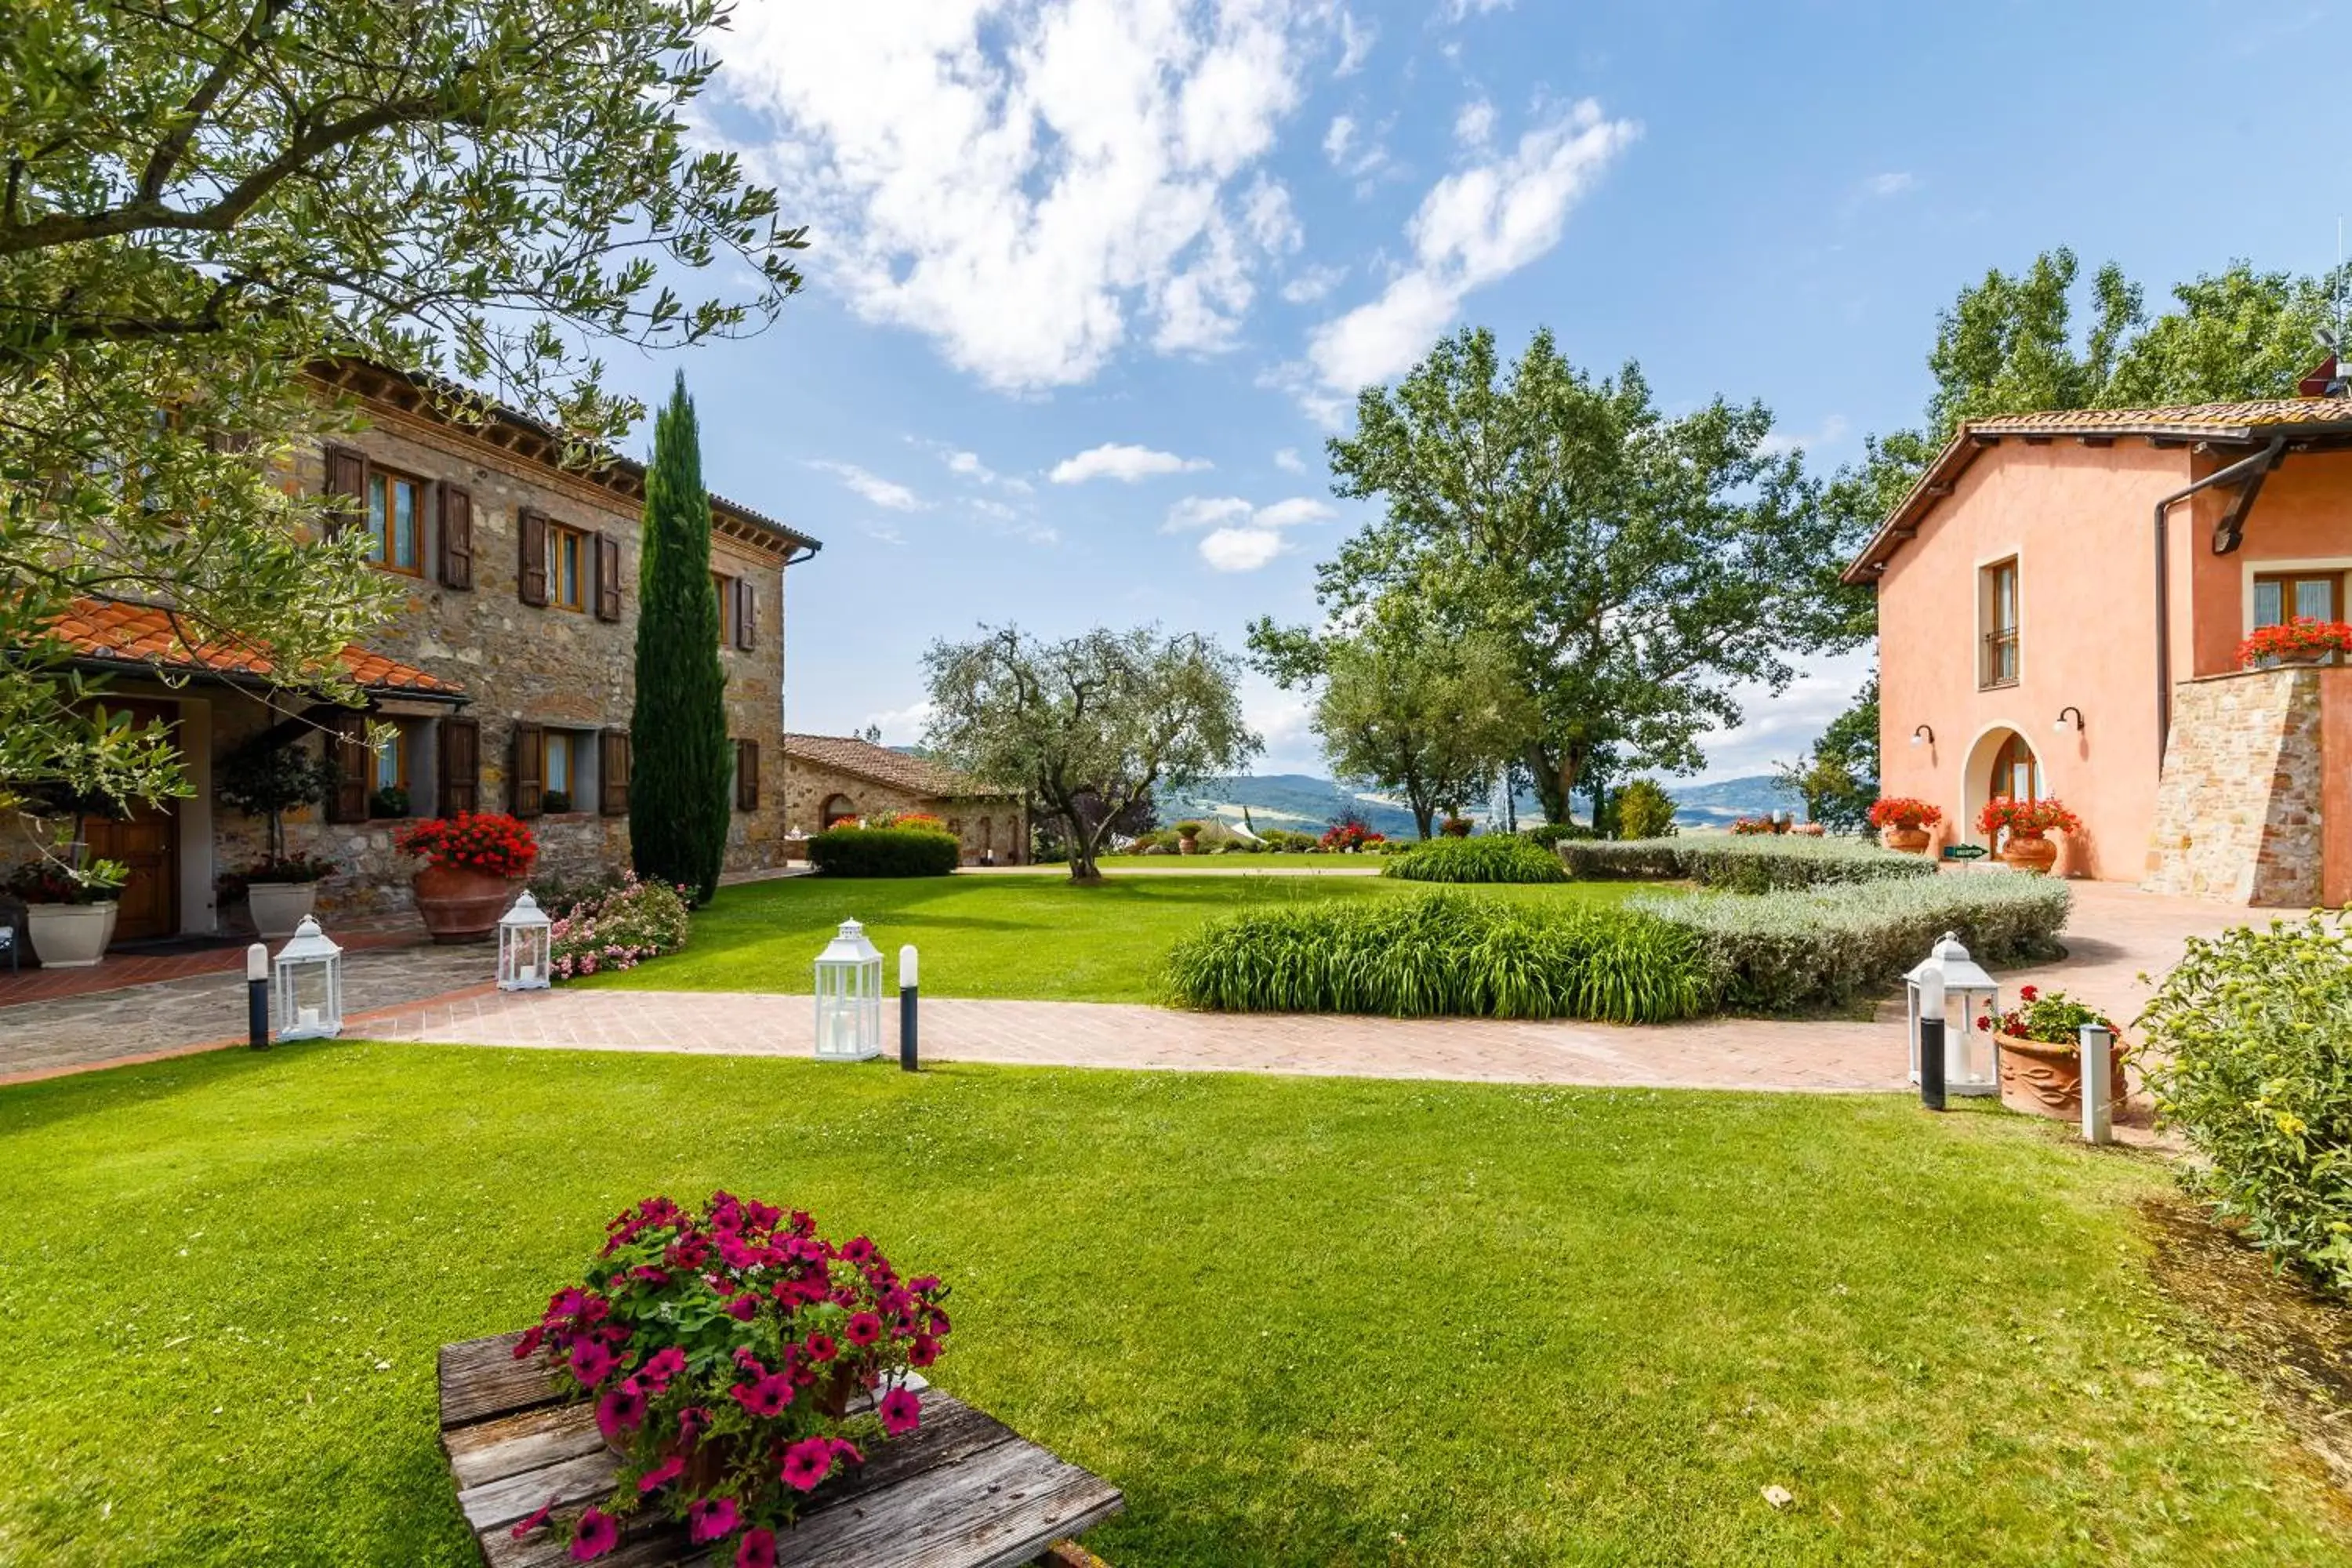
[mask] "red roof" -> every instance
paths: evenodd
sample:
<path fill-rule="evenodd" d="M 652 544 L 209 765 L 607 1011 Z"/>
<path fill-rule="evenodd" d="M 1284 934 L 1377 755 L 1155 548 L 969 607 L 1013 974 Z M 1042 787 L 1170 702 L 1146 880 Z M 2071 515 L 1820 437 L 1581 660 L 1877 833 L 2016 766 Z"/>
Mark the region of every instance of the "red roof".
<path fill-rule="evenodd" d="M 187 644 L 168 612 L 159 607 L 120 601 L 84 598 L 54 623 L 54 629 L 77 657 L 222 675 L 268 676 L 273 665 L 267 654 L 252 647 L 232 643 Z M 461 698 L 463 689 L 431 674 L 353 645 L 345 647 L 341 657 L 349 678 L 367 690 Z"/>

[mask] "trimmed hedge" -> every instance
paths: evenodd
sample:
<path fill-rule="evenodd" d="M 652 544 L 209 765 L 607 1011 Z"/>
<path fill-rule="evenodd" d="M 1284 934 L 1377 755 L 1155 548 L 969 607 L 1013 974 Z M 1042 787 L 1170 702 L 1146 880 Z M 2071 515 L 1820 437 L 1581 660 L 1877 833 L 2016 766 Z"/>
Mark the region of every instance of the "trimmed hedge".
<path fill-rule="evenodd" d="M 1990 964 L 2053 953 L 2071 908 L 2071 891 L 2063 881 L 2019 874 L 1983 873 L 1884 880 L 1758 894 L 1636 895 L 1627 905 L 1688 931 L 1706 956 L 1712 991 L 1727 1007 L 1771 1012 L 1811 1010 L 1847 1003 L 1899 977 L 1926 957 L 1942 933 L 1954 931 L 1978 962 Z"/>
<path fill-rule="evenodd" d="M 808 841 L 811 863 L 820 874 L 846 878 L 897 878 L 948 875 L 955 869 L 961 858 L 960 840 L 947 833 L 929 828 L 833 828 L 818 833 Z"/>
<path fill-rule="evenodd" d="M 1713 1002 L 1706 970 L 1694 934 L 1671 921 L 1619 908 L 1509 905 L 1450 891 L 1399 900 L 1326 901 L 1213 921 L 1178 944 L 1169 959 L 1168 987 L 1183 1005 L 1212 1010 L 1584 1019 L 1631 1023 L 1668 1021 L 1701 1015 Z"/>
<path fill-rule="evenodd" d="M 1538 883 L 1565 881 L 1568 876 L 1558 855 L 1517 837 L 1492 837 L 1432 839 L 1391 854 L 1382 868 L 1382 876 L 1420 881 L 1460 884 L 1481 883 Z"/>
<path fill-rule="evenodd" d="M 1622 879 L 1692 880 L 1707 889 L 1759 894 L 1772 890 L 1933 878 L 1937 874 L 1935 862 L 1926 858 L 1888 850 L 1864 840 L 1775 836 L 1769 837 L 1671 837 L 1625 841 L 1561 842 L 1557 852 L 1570 877 L 1578 880 Z"/>

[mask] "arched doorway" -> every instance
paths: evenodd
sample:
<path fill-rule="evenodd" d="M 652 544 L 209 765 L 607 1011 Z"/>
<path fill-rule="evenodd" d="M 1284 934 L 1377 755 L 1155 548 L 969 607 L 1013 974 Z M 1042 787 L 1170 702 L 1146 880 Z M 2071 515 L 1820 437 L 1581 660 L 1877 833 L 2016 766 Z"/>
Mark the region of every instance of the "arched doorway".
<path fill-rule="evenodd" d="M 1986 804 L 1993 798 L 2036 799 L 2048 794 L 2040 760 L 2022 732 L 2005 727 L 1995 727 L 1982 733 L 1971 747 L 1967 763 L 1963 794 L 1966 819 L 1956 826 L 1955 837 L 1965 835 L 1996 852 L 2001 847 L 1999 837 L 1977 832 L 1977 824 Z"/>
<path fill-rule="evenodd" d="M 835 794 L 825 799 L 821 813 L 822 826 L 829 829 L 845 820 L 854 819 L 859 815 L 855 804 L 845 795 Z"/>

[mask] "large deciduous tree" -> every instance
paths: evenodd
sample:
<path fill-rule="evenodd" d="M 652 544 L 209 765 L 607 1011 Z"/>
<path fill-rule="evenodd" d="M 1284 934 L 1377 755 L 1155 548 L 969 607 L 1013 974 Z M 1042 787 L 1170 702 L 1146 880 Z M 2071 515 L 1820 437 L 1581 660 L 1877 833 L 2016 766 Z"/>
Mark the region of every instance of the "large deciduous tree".
<path fill-rule="evenodd" d="M 647 468 L 640 560 L 628 809 L 633 864 L 641 877 L 685 887 L 696 902 L 707 902 L 717 888 L 730 820 L 732 753 L 725 706 L 726 678 L 719 649 L 720 618 L 711 571 L 711 511 L 701 477 L 698 421 L 680 374 L 669 402 L 656 416 L 653 458 Z"/>
<path fill-rule="evenodd" d="M 1393 595 L 1376 602 L 1356 625 L 1321 634 L 1279 628 L 1264 617 L 1251 628 L 1250 640 L 1259 668 L 1286 688 L 1319 686 L 1311 720 L 1336 778 L 1403 798 L 1422 839 L 1431 838 L 1435 813 L 1485 796 L 1537 727 L 1534 705 L 1518 679 L 1507 647 L 1490 634 L 1444 637 L 1411 601 Z"/>
<path fill-rule="evenodd" d="M 1678 418 L 1659 412 L 1637 365 L 1598 381 L 1569 364 L 1545 331 L 1514 365 L 1503 364 L 1491 332 L 1479 329 L 1446 338 L 1395 387 L 1369 387 L 1359 396 L 1357 433 L 1328 444 L 1338 494 L 1379 501 L 1386 511 L 1319 568 L 1318 598 L 1342 622 L 1391 593 L 1413 598 L 1446 635 L 1486 635 L 1505 648 L 1535 719 L 1521 745 L 1549 819 L 1568 821 L 1568 801 L 1595 755 L 1614 745 L 1628 766 L 1695 767 L 1700 732 L 1740 721 L 1736 687 L 1780 688 L 1796 673 L 1790 658 L 1849 641 L 1851 613 L 1821 587 L 1849 540 L 1822 509 L 1796 455 L 1773 449 L 1766 409 L 1716 401 Z"/>
<path fill-rule="evenodd" d="M 1238 663 L 1209 638 L 1191 634 L 1163 637 L 1155 626 L 1116 632 L 1101 628 L 1056 643 L 985 626 L 969 642 L 935 641 L 924 657 L 933 712 L 925 738 L 939 756 L 989 787 L 1024 792 L 1036 810 L 1058 819 L 1074 882 L 1098 882 L 1097 854 L 1114 822 L 1160 785 L 1180 790 L 1212 775 L 1238 772 L 1263 746 L 1244 721 L 1237 689 Z"/>
<path fill-rule="evenodd" d="M 186 790 L 163 735 L 101 725 L 49 626 L 77 597 L 105 594 L 169 605 L 189 642 L 236 640 L 266 650 L 279 683 L 350 697 L 336 654 L 394 603 L 393 585 L 364 567 L 364 530 L 332 537 L 322 500 L 285 482 L 291 444 L 352 422 L 304 374 L 337 355 L 373 358 L 422 375 L 447 413 L 478 418 L 484 400 L 445 382 L 452 376 L 570 433 L 583 463 L 640 412 L 604 388 L 594 344 L 677 345 L 761 326 L 798 282 L 771 193 L 745 184 L 731 157 L 689 148 L 682 112 L 713 68 L 698 44 L 725 18 L 719 0 L 138 0 L 10 6 L 0 43 L 0 777 L 18 802 L 47 784 L 150 801 Z M 671 280 L 720 259 L 750 281 L 733 300 L 680 299 Z"/>

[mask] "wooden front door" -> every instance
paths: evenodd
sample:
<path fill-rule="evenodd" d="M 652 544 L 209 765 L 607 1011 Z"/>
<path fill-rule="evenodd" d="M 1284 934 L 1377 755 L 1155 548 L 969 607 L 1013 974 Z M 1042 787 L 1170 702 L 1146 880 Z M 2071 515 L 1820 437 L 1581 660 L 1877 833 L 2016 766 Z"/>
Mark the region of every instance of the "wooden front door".
<path fill-rule="evenodd" d="M 128 866 L 131 875 L 121 892 L 114 938 L 118 942 L 170 937 L 178 931 L 178 819 L 175 802 L 167 801 L 158 806 L 134 802 L 122 820 L 89 819 L 83 826 L 89 858 L 117 860 Z M 156 718 L 175 726 L 178 713 L 174 704 L 113 700 L 106 705 L 110 713 L 126 713 L 135 726 L 142 728 Z"/>
<path fill-rule="evenodd" d="M 2037 758 L 2021 735 L 2011 732 L 1999 751 L 1992 765 L 1988 798 L 2006 797 L 2020 801 L 2042 798 L 2042 784 Z M 1992 847 L 1998 851 L 2006 834 L 1996 835 Z"/>

